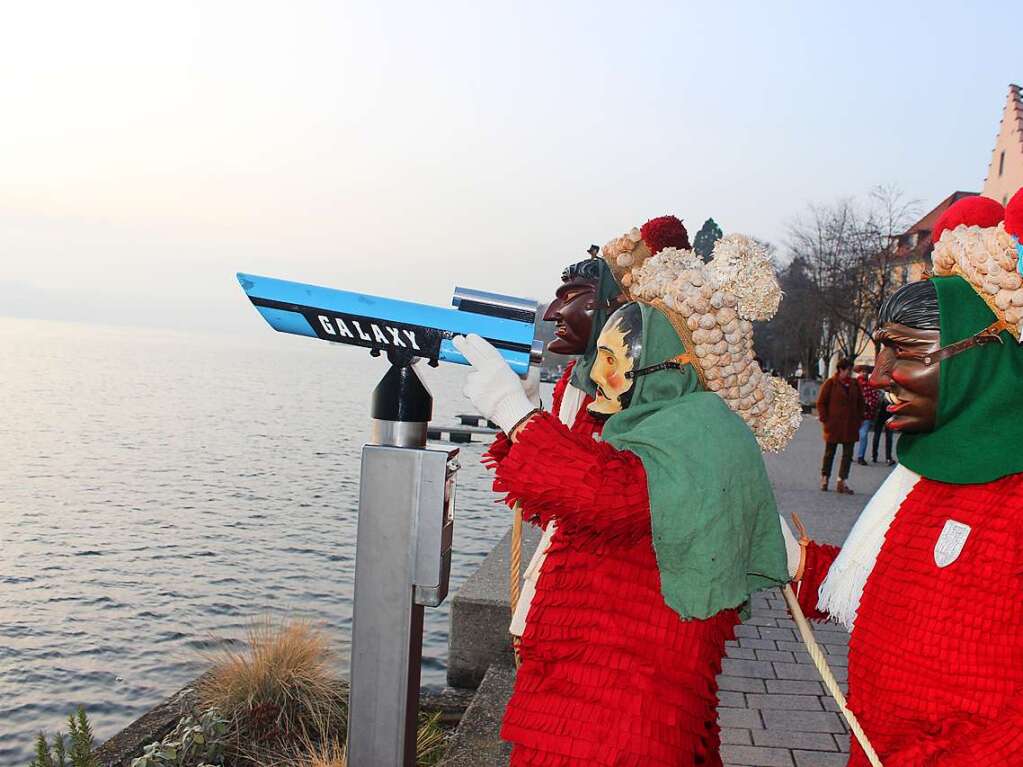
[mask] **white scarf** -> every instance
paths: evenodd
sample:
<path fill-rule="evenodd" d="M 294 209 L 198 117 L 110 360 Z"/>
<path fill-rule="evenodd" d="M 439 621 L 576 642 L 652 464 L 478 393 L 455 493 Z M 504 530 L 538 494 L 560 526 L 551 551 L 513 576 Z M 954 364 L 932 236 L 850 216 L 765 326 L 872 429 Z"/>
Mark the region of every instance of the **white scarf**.
<path fill-rule="evenodd" d="M 523 587 L 509 629 L 510 633 L 516 636 L 522 636 L 526 625 L 526 618 L 534 596 L 536 586 L 546 554 L 557 528 L 556 523 L 552 520 L 545 529 L 535 552 L 523 574 Z M 561 422 L 571 429 L 585 397 L 585 392 L 570 384 L 565 387 L 557 416 Z"/>
<path fill-rule="evenodd" d="M 868 503 L 854 525 L 819 590 L 818 609 L 828 613 L 851 632 L 855 622 L 864 587 L 874 567 L 890 526 L 903 502 L 921 477 L 899 463 Z"/>

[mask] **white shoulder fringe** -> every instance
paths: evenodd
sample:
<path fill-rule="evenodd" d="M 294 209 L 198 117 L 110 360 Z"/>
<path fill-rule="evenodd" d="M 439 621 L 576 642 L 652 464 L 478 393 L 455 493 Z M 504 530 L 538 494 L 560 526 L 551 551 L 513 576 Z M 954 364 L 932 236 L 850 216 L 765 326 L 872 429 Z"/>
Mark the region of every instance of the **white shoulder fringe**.
<path fill-rule="evenodd" d="M 864 509 L 849 534 L 819 591 L 818 607 L 851 631 L 854 625 L 864 587 L 873 569 L 889 528 L 903 502 L 921 477 L 914 472 L 898 464 Z"/>

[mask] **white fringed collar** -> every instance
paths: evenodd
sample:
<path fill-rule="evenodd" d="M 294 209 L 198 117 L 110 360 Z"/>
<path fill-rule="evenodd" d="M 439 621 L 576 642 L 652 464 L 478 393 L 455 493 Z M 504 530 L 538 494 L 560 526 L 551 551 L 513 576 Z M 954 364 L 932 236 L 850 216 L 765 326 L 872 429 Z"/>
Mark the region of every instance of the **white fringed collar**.
<path fill-rule="evenodd" d="M 851 631 L 855 622 L 864 587 L 873 569 L 889 528 L 903 502 L 920 479 L 920 475 L 899 464 L 873 496 L 855 523 L 819 591 L 818 609 L 828 613 Z"/>

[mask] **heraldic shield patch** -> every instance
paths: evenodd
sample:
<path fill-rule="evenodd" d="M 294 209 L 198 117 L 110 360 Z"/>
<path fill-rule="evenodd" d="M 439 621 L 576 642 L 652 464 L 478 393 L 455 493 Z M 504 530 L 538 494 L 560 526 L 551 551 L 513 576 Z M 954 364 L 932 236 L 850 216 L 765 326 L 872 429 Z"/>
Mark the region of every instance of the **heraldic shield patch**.
<path fill-rule="evenodd" d="M 934 548 L 934 559 L 937 566 L 943 568 L 955 562 L 964 548 L 967 539 L 971 531 L 971 526 L 950 519 L 947 520 Z"/>

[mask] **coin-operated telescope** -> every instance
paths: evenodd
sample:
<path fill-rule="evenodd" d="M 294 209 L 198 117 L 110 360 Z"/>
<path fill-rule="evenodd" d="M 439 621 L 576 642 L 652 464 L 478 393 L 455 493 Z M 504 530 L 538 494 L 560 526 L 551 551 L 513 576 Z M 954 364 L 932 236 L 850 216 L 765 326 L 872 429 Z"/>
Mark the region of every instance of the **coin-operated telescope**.
<path fill-rule="evenodd" d="M 444 308 L 353 292 L 240 273 L 238 279 L 252 303 L 274 329 L 283 332 L 320 338 L 327 341 L 369 348 L 375 357 L 382 352 L 428 359 L 432 364 L 439 361 L 468 364 L 450 341 L 454 336 L 476 333 L 494 345 L 518 374 L 526 375 L 530 362 L 539 363 L 544 346 L 535 336 L 535 320 L 538 307 L 536 301 L 457 287 L 452 300 L 453 308 Z"/>
<path fill-rule="evenodd" d="M 543 346 L 535 337 L 537 302 L 457 287 L 450 309 L 240 273 L 238 279 L 253 305 L 275 330 L 368 349 L 375 357 L 385 353 L 391 365 L 371 395 L 372 437 L 362 452 L 351 653 L 348 762 L 359 767 L 410 767 L 414 766 L 422 650 L 423 606 L 439 606 L 447 595 L 451 557 L 458 448 L 426 446 L 426 430 L 432 415 L 432 397 L 412 366 L 417 359 L 468 364 L 450 341 L 456 335 L 476 333 L 492 343 L 516 372 L 525 377 L 532 362 L 539 363 Z"/>

